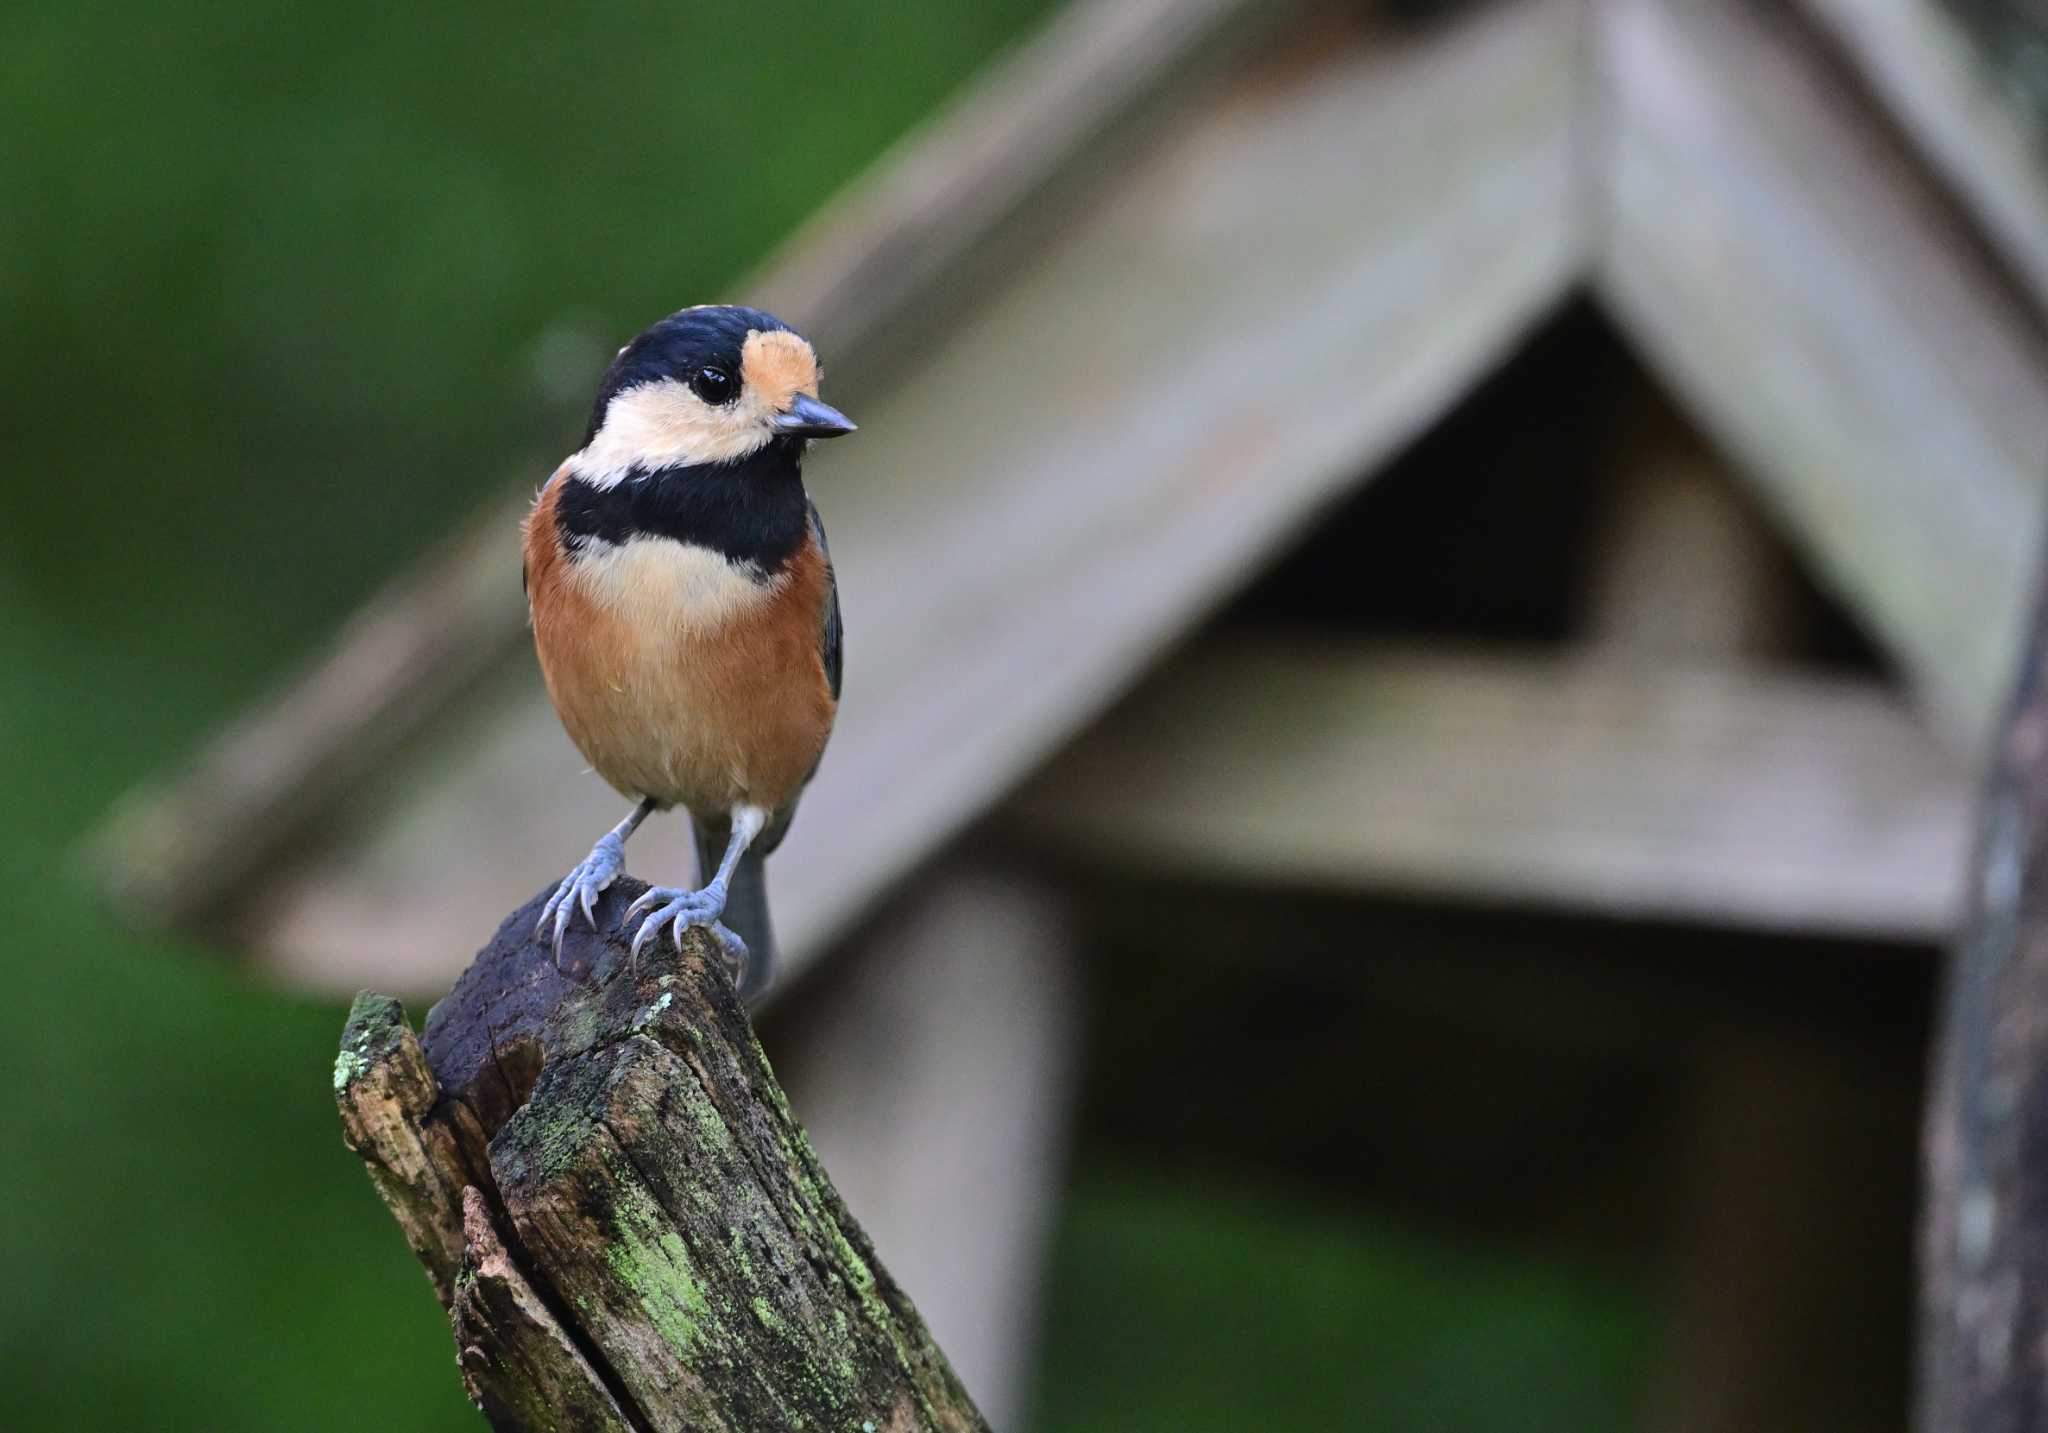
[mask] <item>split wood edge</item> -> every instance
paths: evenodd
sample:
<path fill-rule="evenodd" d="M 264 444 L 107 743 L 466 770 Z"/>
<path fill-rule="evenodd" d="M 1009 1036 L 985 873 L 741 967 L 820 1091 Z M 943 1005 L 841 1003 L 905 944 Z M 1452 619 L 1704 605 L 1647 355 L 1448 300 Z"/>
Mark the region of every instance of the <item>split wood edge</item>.
<path fill-rule="evenodd" d="M 565 940 L 562 972 L 531 934 L 540 898 L 511 915 L 416 1037 L 398 1001 L 366 991 L 354 1002 L 333 1076 L 344 1131 L 448 1312 L 469 1396 L 498 1430 L 935 1430 L 986 1433 L 986 1426 L 909 1300 L 881 1266 L 793 1117 L 722 968 L 702 935 L 629 963 L 616 920 L 644 886 L 622 878 L 598 905 L 601 935 L 580 927 Z"/>

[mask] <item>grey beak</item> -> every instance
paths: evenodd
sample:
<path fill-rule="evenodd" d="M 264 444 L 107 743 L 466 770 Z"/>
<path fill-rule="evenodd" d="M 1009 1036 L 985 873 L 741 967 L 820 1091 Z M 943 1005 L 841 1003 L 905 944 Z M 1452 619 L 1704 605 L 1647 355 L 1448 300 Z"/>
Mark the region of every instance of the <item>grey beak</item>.
<path fill-rule="evenodd" d="M 831 438 L 854 432 L 857 426 L 836 409 L 809 395 L 799 394 L 792 400 L 788 409 L 775 415 L 771 424 L 780 435 L 811 438 Z"/>

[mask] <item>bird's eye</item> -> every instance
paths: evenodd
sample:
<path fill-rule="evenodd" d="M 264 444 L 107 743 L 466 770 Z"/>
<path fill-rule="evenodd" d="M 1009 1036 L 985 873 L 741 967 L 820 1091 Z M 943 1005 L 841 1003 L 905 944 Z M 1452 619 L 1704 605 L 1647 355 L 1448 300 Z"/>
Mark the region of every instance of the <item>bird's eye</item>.
<path fill-rule="evenodd" d="M 694 394 L 707 404 L 721 406 L 731 401 L 737 395 L 738 385 L 732 374 L 722 367 L 707 366 L 698 370 L 691 378 L 689 385 Z"/>

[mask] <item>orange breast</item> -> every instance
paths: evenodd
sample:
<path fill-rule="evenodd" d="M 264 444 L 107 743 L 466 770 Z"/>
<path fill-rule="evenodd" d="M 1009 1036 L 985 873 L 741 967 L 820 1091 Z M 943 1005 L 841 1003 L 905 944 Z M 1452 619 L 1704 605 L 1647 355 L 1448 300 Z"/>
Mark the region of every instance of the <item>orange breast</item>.
<path fill-rule="evenodd" d="M 795 798 L 821 754 L 836 711 L 818 649 L 831 578 L 822 554 L 811 541 L 764 587 L 714 553 L 664 539 L 641 539 L 572 561 L 556 540 L 552 484 L 533 511 L 525 531 L 527 574 L 537 653 L 551 698 L 569 736 L 597 772 L 622 793 L 713 815 L 745 803 L 779 811 Z"/>

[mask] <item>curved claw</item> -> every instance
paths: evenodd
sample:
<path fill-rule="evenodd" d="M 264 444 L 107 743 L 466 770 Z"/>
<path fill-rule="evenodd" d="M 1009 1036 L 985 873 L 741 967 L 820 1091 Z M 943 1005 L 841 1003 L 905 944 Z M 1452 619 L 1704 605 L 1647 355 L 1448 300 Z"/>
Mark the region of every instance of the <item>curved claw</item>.
<path fill-rule="evenodd" d="M 621 920 L 624 923 L 651 905 L 665 899 L 673 898 L 677 893 L 673 888 L 649 887 L 642 895 L 634 900 L 622 915 Z"/>
<path fill-rule="evenodd" d="M 573 887 L 577 874 L 582 869 L 580 865 L 563 878 L 543 906 L 533 932 L 537 939 L 546 928 L 557 907 L 565 898 Z"/>
<path fill-rule="evenodd" d="M 720 946 L 728 964 L 730 976 L 736 989 L 742 988 L 750 952 L 745 942 L 737 933 L 720 921 L 714 921 L 706 928 Z"/>
<path fill-rule="evenodd" d="M 679 888 L 651 887 L 632 903 L 621 920 L 628 920 L 645 910 L 654 907 L 641 923 L 630 946 L 630 955 L 636 959 L 643 946 L 659 936 L 664 925 L 669 927 L 673 944 L 680 950 L 686 930 L 697 927 L 716 926 L 726 904 L 726 892 L 714 884 L 699 890 L 683 890 Z"/>
<path fill-rule="evenodd" d="M 551 941 L 556 966 L 560 968 L 563 940 L 575 912 L 580 907 L 594 932 L 598 927 L 595 906 L 597 899 L 623 870 L 623 842 L 614 832 L 601 839 L 586 858 L 567 874 L 542 908 L 534 933 L 539 939 L 552 921 Z"/>
<path fill-rule="evenodd" d="M 637 964 L 637 960 L 642 947 L 649 937 L 652 926 L 651 922 L 643 923 L 635 935 L 629 948 L 629 960 Z"/>

